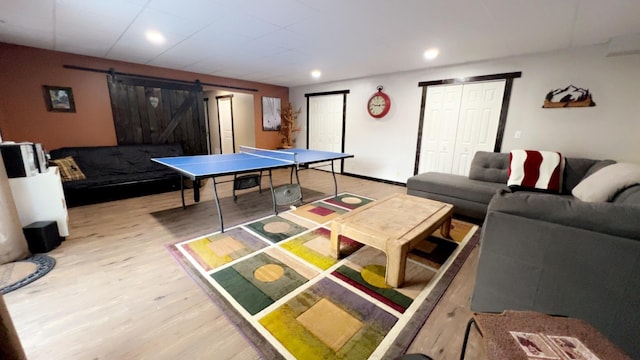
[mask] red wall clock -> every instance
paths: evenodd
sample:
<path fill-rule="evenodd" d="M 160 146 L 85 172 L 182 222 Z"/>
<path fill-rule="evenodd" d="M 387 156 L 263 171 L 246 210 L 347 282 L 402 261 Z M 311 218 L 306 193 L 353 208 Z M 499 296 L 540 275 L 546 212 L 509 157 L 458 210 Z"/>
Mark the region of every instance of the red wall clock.
<path fill-rule="evenodd" d="M 386 93 L 382 92 L 383 87 L 378 85 L 378 92 L 372 95 L 367 104 L 367 108 L 369 115 L 375 118 L 381 118 L 385 116 L 389 112 L 391 104 L 390 98 Z"/>

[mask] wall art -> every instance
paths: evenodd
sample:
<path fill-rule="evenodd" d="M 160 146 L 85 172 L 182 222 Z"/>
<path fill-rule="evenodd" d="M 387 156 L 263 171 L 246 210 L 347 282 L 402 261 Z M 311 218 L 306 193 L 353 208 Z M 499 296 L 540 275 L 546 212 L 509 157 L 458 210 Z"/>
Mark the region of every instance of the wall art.
<path fill-rule="evenodd" d="M 281 127 L 281 117 L 280 113 L 281 107 L 281 99 L 272 97 L 262 97 L 263 131 L 279 131 Z"/>
<path fill-rule="evenodd" d="M 570 84 L 568 87 L 552 90 L 547 94 L 544 101 L 543 108 L 554 108 L 577 107 L 591 107 L 596 105 L 592 98 L 592 96 L 588 89 L 584 89 Z"/>
<path fill-rule="evenodd" d="M 74 100 L 72 90 L 70 87 L 50 86 L 45 85 L 43 88 L 46 106 L 48 111 L 53 112 L 76 112 Z"/>

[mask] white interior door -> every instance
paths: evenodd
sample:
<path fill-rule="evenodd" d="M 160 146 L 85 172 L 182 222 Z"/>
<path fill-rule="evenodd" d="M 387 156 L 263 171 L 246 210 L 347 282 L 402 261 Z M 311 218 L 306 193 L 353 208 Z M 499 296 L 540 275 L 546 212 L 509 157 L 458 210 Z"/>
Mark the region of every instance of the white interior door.
<path fill-rule="evenodd" d="M 463 88 L 454 153 L 452 173 L 460 175 L 468 175 L 471 161 L 476 151 L 493 151 L 497 135 L 506 80 L 493 81 L 464 84 Z"/>
<path fill-rule="evenodd" d="M 309 109 L 308 126 L 308 149 L 336 152 L 342 152 L 343 130 L 343 110 L 344 94 L 336 94 L 334 95 L 321 95 L 309 97 L 308 105 Z M 336 172 L 342 172 L 341 161 L 335 162 Z"/>
<path fill-rule="evenodd" d="M 232 97 L 221 97 L 217 98 L 218 110 L 218 116 L 220 131 L 221 153 L 224 154 L 234 153 L 235 151 L 233 124 L 232 107 Z"/>
<path fill-rule="evenodd" d="M 453 160 L 460 105 L 460 101 L 462 96 L 463 85 L 440 85 L 427 87 L 426 101 L 421 138 L 421 143 L 419 169 L 419 173 L 433 171 L 438 172 L 451 173 Z"/>

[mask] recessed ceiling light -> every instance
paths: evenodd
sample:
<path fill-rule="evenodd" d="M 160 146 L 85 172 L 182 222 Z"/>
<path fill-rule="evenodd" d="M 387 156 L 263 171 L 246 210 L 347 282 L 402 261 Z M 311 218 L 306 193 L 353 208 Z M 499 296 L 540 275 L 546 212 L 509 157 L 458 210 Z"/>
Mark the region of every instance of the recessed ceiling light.
<path fill-rule="evenodd" d="M 430 48 L 425 51 L 423 55 L 425 59 L 430 60 L 434 60 L 439 54 L 439 50 L 436 48 Z"/>
<path fill-rule="evenodd" d="M 318 79 L 320 78 L 322 74 L 320 70 L 313 70 L 312 72 L 311 70 L 311 75 L 314 79 Z"/>
<path fill-rule="evenodd" d="M 164 44 L 166 40 L 164 36 L 159 32 L 154 30 L 148 30 L 145 34 L 147 40 L 152 43 L 158 45 Z"/>

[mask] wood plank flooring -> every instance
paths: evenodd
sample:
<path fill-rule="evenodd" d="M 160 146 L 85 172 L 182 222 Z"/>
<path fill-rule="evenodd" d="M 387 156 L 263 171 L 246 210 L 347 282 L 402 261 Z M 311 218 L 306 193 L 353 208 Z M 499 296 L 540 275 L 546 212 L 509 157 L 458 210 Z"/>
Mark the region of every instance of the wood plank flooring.
<path fill-rule="evenodd" d="M 225 315 L 186 274 L 166 250 L 166 245 L 216 231 L 219 227 L 210 179 L 202 189 L 201 201 L 194 205 L 190 189 L 186 195 L 188 207 L 182 210 L 179 191 L 73 208 L 69 209 L 70 235 L 58 248 L 49 253 L 57 262 L 56 267 L 43 278 L 19 290 L 6 294 L 4 298 L 28 359 L 260 359 L 259 355 Z M 469 305 L 477 257 L 476 249 L 410 347 L 409 353 L 425 353 L 437 360 L 458 359 L 465 327 L 470 315 Z M 271 196 L 268 190 L 259 194 L 256 188 L 239 192 L 237 203 L 232 200 L 232 183 L 218 185 L 226 227 L 271 213 Z M 404 187 L 338 175 L 338 192 L 352 192 L 375 198 L 407 191 Z M 333 181 L 330 173 L 314 170 L 300 172 L 305 202 L 333 194 Z M 466 359 L 485 359 L 484 351 L 477 334 L 472 334 Z M 287 170 L 274 171 L 274 185 L 287 183 L 290 177 Z M 268 188 L 267 178 L 263 178 L 263 187 Z"/>

